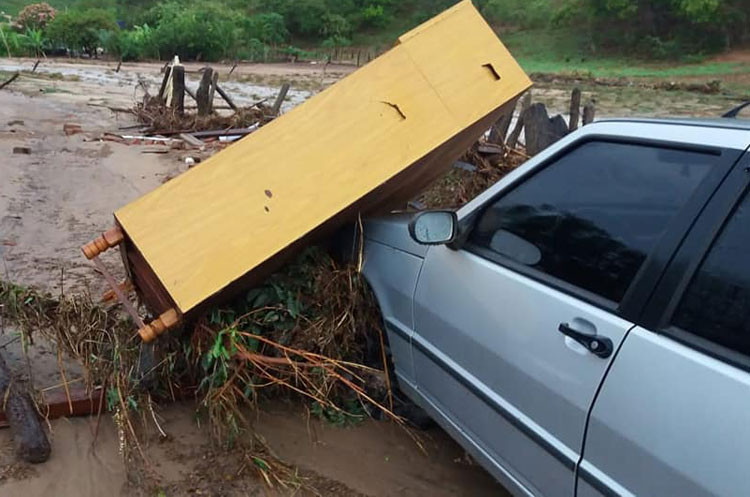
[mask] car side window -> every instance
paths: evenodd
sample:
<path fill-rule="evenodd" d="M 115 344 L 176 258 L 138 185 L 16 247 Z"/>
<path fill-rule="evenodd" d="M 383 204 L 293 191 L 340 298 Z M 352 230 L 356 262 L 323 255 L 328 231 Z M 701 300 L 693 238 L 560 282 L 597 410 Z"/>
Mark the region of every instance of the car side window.
<path fill-rule="evenodd" d="M 501 262 L 506 258 L 617 303 L 621 300 L 640 267 L 666 229 L 670 221 L 685 204 L 720 156 L 716 154 L 647 145 L 600 141 L 589 141 L 570 151 L 498 199 L 482 213 L 471 235 L 470 242 Z"/>
<path fill-rule="evenodd" d="M 750 355 L 750 267 L 747 260 L 750 253 L 750 196 L 746 195 L 738 206 L 709 251 L 689 285 L 671 321 L 677 327 L 743 354 Z"/>

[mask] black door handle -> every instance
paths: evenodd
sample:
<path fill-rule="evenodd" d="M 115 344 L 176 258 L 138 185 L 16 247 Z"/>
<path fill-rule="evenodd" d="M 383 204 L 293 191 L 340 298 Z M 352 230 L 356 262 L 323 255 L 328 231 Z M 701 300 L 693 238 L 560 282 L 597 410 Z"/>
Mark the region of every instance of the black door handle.
<path fill-rule="evenodd" d="M 573 339 L 585 347 L 590 352 L 601 358 L 607 358 L 613 353 L 613 346 L 612 341 L 608 338 L 595 335 L 590 335 L 579 332 L 573 329 L 566 323 L 560 323 L 558 330 L 565 335 Z"/>

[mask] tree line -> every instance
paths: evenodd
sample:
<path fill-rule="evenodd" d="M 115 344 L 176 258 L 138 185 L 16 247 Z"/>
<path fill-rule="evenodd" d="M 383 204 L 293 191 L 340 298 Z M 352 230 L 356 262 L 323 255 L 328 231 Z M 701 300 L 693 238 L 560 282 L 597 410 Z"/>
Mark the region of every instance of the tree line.
<path fill-rule="evenodd" d="M 263 60 L 271 49 L 286 51 L 290 56 L 302 54 L 300 46 L 330 48 L 350 45 L 366 34 L 372 39 L 392 40 L 401 32 L 425 20 L 453 4 L 454 0 L 69 0 L 29 4 L 0 26 L 1 47 L 11 55 L 38 55 L 49 52 L 96 55 L 102 49 L 112 56 L 125 60 L 164 59 L 176 54 L 185 59 L 206 61 L 224 59 Z M 707 54 L 747 43 L 750 24 L 750 0 L 475 0 L 475 4 L 489 22 L 500 29 L 541 29 L 560 26 L 588 37 L 590 50 L 623 52 L 654 58 L 669 58 L 690 54 Z"/>

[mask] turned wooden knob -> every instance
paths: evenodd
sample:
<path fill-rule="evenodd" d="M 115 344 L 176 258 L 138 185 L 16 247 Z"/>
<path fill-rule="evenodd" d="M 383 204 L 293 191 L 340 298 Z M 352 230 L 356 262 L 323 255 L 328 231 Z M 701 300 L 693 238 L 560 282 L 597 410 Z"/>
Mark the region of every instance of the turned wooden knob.
<path fill-rule="evenodd" d="M 178 312 L 174 309 L 170 309 L 162 314 L 150 323 L 139 329 L 138 332 L 144 342 L 149 343 L 153 341 L 165 332 L 179 324 L 180 318 Z"/>
<path fill-rule="evenodd" d="M 97 238 L 83 246 L 81 249 L 88 260 L 92 259 L 108 249 L 120 244 L 124 239 L 124 235 L 122 231 L 119 227 L 114 227 L 107 231 Z"/>

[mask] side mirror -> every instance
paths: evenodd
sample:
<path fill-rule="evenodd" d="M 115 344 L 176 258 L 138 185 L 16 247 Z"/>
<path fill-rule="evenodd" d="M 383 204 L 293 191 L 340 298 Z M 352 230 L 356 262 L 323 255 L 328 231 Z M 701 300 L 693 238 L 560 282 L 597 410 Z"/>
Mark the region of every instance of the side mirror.
<path fill-rule="evenodd" d="M 409 232 L 413 240 L 421 244 L 428 245 L 434 245 L 447 244 L 452 242 L 456 239 L 458 222 L 456 212 L 445 210 L 436 210 L 423 212 L 416 214 L 409 224 Z"/>

